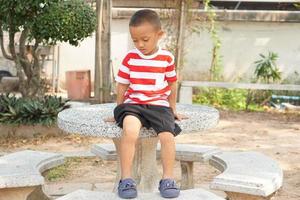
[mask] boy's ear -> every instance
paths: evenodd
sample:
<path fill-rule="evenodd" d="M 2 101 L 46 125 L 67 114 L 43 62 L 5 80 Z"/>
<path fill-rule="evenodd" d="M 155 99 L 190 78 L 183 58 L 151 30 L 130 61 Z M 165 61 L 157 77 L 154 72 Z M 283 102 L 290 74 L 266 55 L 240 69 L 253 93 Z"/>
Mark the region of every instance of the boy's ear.
<path fill-rule="evenodd" d="M 160 30 L 159 29 L 158 34 L 160 40 L 165 34 L 166 33 L 162 30 Z"/>

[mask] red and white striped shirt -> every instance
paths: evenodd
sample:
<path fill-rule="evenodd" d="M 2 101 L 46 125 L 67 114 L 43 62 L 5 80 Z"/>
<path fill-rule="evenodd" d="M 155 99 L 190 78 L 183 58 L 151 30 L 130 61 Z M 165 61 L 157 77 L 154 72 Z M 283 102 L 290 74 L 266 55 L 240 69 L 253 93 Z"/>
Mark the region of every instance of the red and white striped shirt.
<path fill-rule="evenodd" d="M 177 80 L 175 69 L 174 61 L 174 57 L 169 51 L 158 48 L 160 49 L 154 54 L 147 56 L 142 54 L 138 49 L 134 49 L 128 52 L 123 61 L 119 69 L 116 81 L 123 84 L 130 84 L 125 94 L 125 98 L 124 103 L 145 104 L 158 105 L 165 106 L 169 107 L 168 97 L 171 93 L 171 89 L 167 82 L 173 82 Z"/>

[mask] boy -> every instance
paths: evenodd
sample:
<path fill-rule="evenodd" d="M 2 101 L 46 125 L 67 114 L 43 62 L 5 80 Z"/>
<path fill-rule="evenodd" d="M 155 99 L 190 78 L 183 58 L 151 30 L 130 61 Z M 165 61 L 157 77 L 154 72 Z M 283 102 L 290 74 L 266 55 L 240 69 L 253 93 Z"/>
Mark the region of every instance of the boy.
<path fill-rule="evenodd" d="M 129 28 L 132 40 L 136 48 L 130 51 L 126 56 L 123 61 L 116 78 L 117 84 L 117 106 L 114 110 L 114 117 L 116 122 L 123 130 L 122 136 L 120 142 L 120 152 L 121 178 L 118 188 L 118 193 L 121 198 L 135 198 L 137 195 L 136 183 L 131 177 L 131 168 L 134 156 L 135 148 L 135 144 L 138 138 L 139 132 L 142 126 L 149 128 L 152 127 L 156 132 L 161 144 L 161 150 L 163 170 L 163 176 L 159 184 L 159 190 L 162 197 L 169 198 L 174 198 L 179 196 L 180 191 L 173 178 L 173 170 L 175 158 L 175 146 L 174 137 L 180 133 L 181 129 L 174 121 L 175 118 L 180 119 L 176 112 L 176 75 L 173 55 L 166 50 L 161 49 L 158 45 L 159 41 L 164 34 L 161 28 L 161 23 L 158 14 L 151 10 L 146 9 L 137 11 L 132 17 L 129 24 Z"/>

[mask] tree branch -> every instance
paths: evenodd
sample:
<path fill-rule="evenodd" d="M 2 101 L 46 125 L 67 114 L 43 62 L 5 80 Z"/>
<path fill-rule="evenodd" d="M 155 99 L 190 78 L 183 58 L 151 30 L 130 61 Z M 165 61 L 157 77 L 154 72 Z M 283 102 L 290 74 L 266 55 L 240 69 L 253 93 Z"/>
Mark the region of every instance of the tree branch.
<path fill-rule="evenodd" d="M 14 32 L 10 30 L 9 33 L 9 46 L 10 52 L 12 56 L 12 57 L 15 61 L 16 57 L 15 44 L 15 32 Z"/>
<path fill-rule="evenodd" d="M 21 35 L 19 41 L 19 49 L 20 55 L 23 57 L 21 58 L 26 58 L 27 56 L 26 57 L 26 52 L 25 43 L 29 32 L 27 28 L 25 28 L 21 33 Z"/>
<path fill-rule="evenodd" d="M 36 94 L 39 90 L 40 85 L 41 81 L 40 74 L 41 76 L 41 68 L 39 60 L 40 54 L 41 49 L 38 49 L 39 43 L 40 45 L 40 40 L 36 40 L 33 49 L 32 54 L 34 59 L 33 60 L 32 69 L 33 67 L 33 76 L 31 81 L 34 86 L 32 92 L 34 94 Z"/>
<path fill-rule="evenodd" d="M 4 57 L 5 58 L 9 60 L 13 60 L 13 57 L 9 55 L 8 54 L 6 51 L 5 47 L 4 46 L 4 39 L 2 27 L 2 24 L 0 24 L 0 44 L 2 53 Z"/>
<path fill-rule="evenodd" d="M 10 28 L 9 31 L 9 48 L 12 58 L 15 62 L 17 71 L 17 76 L 19 77 L 20 83 L 20 88 L 22 95 L 22 96 L 27 95 L 24 93 L 26 86 L 25 88 L 26 83 L 25 82 L 24 71 L 21 64 L 20 58 L 21 57 L 16 55 L 15 46 L 15 34 L 14 30 Z"/>
<path fill-rule="evenodd" d="M 25 73 L 28 78 L 31 76 L 32 72 L 31 68 L 31 64 L 26 54 L 26 49 L 25 45 L 26 41 L 29 31 L 26 27 L 21 33 L 21 35 L 19 41 L 19 51 L 20 63 L 21 63 Z"/>
<path fill-rule="evenodd" d="M 33 62 L 33 71 L 36 75 L 37 73 L 39 77 L 40 75 L 40 64 L 39 60 L 40 52 L 42 50 L 38 49 L 38 47 L 40 43 L 40 41 L 38 40 L 36 40 L 33 48 L 32 54 L 34 59 Z"/>
<path fill-rule="evenodd" d="M 35 61 L 39 61 L 39 55 L 40 57 L 39 53 L 40 55 L 40 50 L 38 50 L 38 45 L 39 47 L 40 41 L 38 40 L 36 40 L 33 48 L 32 55 L 33 53 L 33 59 L 34 57 Z"/>

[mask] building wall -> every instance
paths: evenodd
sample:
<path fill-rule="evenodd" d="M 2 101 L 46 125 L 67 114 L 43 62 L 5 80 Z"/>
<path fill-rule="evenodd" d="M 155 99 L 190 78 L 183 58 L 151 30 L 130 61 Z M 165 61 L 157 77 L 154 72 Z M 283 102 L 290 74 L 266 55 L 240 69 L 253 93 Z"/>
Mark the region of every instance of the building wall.
<path fill-rule="evenodd" d="M 90 70 L 91 72 L 91 77 L 94 77 L 95 49 L 95 37 L 93 34 L 92 36 L 87 38 L 81 42 L 79 46 L 76 47 L 71 45 L 67 43 L 63 43 L 59 44 L 59 55 L 56 56 L 56 60 L 58 60 L 59 81 L 61 87 L 65 89 L 65 76 L 67 71 Z M 51 74 L 50 70 L 49 71 Z"/>
<path fill-rule="evenodd" d="M 279 58 L 277 63 L 285 78 L 296 71 L 300 74 L 300 23 L 257 22 L 237 21 L 220 21 L 218 23 L 220 37 L 222 41 L 221 52 L 224 68 L 224 77 L 226 81 L 248 80 L 253 74 L 255 68 L 254 61 L 258 60 L 260 53 L 266 54 L 269 50 L 278 53 Z M 209 34 L 204 28 L 200 34 L 187 32 L 185 43 L 185 55 L 182 75 L 184 80 L 207 80 L 208 78 L 211 59 L 211 54 L 212 42 Z M 65 43 L 59 44 L 60 48 L 60 52 L 58 56 L 56 47 L 55 65 L 59 66 L 59 78 L 61 88 L 64 88 L 65 76 L 65 72 L 71 70 L 91 70 L 92 80 L 94 80 L 95 40 L 95 36 L 93 35 L 82 42 L 77 48 Z M 114 73 L 117 73 L 118 67 L 127 51 L 133 47 L 128 30 L 128 18 L 124 19 L 114 19 L 112 23 L 112 38 L 111 45 L 112 61 L 114 69 Z M 47 73 L 51 78 L 53 62 L 47 60 L 46 65 Z M 0 58 L 0 69 L 12 64 Z M 195 26 L 199 24 L 195 22 Z"/>
<path fill-rule="evenodd" d="M 259 53 L 267 54 L 270 51 L 276 52 L 279 56 L 277 64 L 280 69 L 283 73 L 283 79 L 296 72 L 300 73 L 300 39 L 298 39 L 300 34 L 300 23 L 286 23 L 264 22 L 223 22 L 218 23 L 219 33 L 222 43 L 221 48 L 221 52 L 223 67 L 223 75 L 226 81 L 248 81 L 253 75 L 255 68 L 254 62 L 259 59 Z M 184 59 L 182 75 L 184 80 L 194 80 L 199 81 L 208 79 L 209 71 L 211 61 L 212 43 L 209 33 L 204 28 L 200 34 L 196 33 L 187 33 L 185 42 Z M 94 61 L 94 38 L 89 38 L 76 48 L 65 44 L 61 45 L 60 68 L 60 77 L 63 82 L 65 71 L 70 70 L 84 69 L 87 68 L 91 70 L 93 75 Z M 133 47 L 128 32 L 128 19 L 113 20 L 112 27 L 112 40 L 111 44 L 112 62 L 116 74 L 118 67 L 127 51 Z"/>
<path fill-rule="evenodd" d="M 224 21 L 219 23 L 219 34 L 222 42 L 221 49 L 222 61 L 224 69 L 223 74 L 226 81 L 236 81 L 239 79 L 248 79 L 253 76 L 255 68 L 254 62 L 260 58 L 259 54 L 263 53 L 265 55 L 270 51 L 278 53 L 278 66 L 282 72 L 283 78 L 285 78 L 296 71 L 300 74 L 300 40 L 298 36 L 300 33 L 300 23 L 286 23 L 264 22 L 226 22 Z M 209 35 L 206 31 L 202 31 L 201 34 L 194 33 L 186 37 L 185 46 L 185 58 L 183 74 L 185 80 L 203 80 L 208 79 L 208 74 L 211 61 L 211 53 L 212 43 Z"/>

